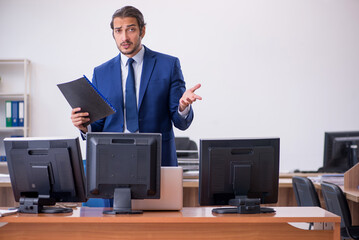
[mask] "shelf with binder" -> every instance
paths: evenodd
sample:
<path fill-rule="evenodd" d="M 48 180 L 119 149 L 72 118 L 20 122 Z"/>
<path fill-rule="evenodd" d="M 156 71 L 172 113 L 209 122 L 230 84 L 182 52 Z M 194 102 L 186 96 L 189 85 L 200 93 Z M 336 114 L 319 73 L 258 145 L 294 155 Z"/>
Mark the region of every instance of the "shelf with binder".
<path fill-rule="evenodd" d="M 0 130 L 4 127 L 8 128 L 21 127 L 25 127 L 25 105 L 26 99 L 29 97 L 26 95 L 0 95 L 0 106 L 4 106 L 1 112 L 4 111 L 5 116 L 5 120 L 4 122 L 4 118 L 0 119 Z"/>
<path fill-rule="evenodd" d="M 176 148 L 176 153 L 178 161 L 178 166 L 182 167 L 183 169 L 183 178 L 198 179 L 199 173 L 199 154 L 197 144 L 196 142 L 192 140 L 188 137 L 177 137 L 175 138 Z"/>
<path fill-rule="evenodd" d="M 5 155 L 5 152 L 3 144 L 3 139 L 7 137 L 29 136 L 29 115 L 30 83 L 30 61 L 26 59 L 0 59 L 0 132 L 0 157 Z"/>
<path fill-rule="evenodd" d="M 198 178 L 199 172 L 199 165 L 198 150 L 177 150 L 176 153 L 177 153 L 178 165 L 182 167 L 183 169 L 183 177 L 186 178 Z"/>

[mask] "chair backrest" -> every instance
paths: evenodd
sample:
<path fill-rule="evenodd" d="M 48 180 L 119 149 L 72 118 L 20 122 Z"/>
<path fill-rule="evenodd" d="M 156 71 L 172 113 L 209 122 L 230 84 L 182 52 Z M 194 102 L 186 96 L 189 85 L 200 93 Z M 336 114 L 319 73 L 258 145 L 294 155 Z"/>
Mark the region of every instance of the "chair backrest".
<path fill-rule="evenodd" d="M 198 150 L 197 143 L 192 140 L 189 139 L 189 137 L 175 137 L 175 140 L 176 150 Z"/>
<path fill-rule="evenodd" d="M 340 187 L 335 184 L 324 182 L 321 184 L 323 196 L 325 201 L 326 207 L 327 210 L 341 217 L 341 227 L 350 227 L 352 224 L 351 215 L 347 200 L 343 192 Z"/>
<path fill-rule="evenodd" d="M 175 137 L 175 141 L 177 158 L 180 159 L 198 159 L 198 149 L 197 145 L 195 141 L 191 140 L 187 137 Z"/>
<path fill-rule="evenodd" d="M 295 195 L 296 201 L 298 206 L 316 206 L 320 207 L 320 203 L 318 195 L 313 184 L 311 180 L 305 177 L 295 176 L 292 179 L 293 190 Z"/>

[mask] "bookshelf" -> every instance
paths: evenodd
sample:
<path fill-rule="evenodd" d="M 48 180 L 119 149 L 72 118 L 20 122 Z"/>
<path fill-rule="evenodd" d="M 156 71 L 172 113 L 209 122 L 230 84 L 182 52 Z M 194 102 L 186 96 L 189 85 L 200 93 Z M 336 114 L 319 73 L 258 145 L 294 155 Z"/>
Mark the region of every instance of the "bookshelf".
<path fill-rule="evenodd" d="M 16 136 L 21 136 L 28 137 L 30 129 L 29 126 L 29 106 L 30 84 L 30 61 L 27 59 L 0 59 L 0 128 L 0 156 L 5 156 L 5 152 L 3 140 L 7 137 Z M 9 127 L 6 123 L 6 101 L 16 102 L 18 101 L 23 102 L 23 107 L 21 111 L 23 110 L 23 126 L 13 126 Z M 1 162 L 0 161 L 0 165 L 3 165 L 7 163 Z"/>

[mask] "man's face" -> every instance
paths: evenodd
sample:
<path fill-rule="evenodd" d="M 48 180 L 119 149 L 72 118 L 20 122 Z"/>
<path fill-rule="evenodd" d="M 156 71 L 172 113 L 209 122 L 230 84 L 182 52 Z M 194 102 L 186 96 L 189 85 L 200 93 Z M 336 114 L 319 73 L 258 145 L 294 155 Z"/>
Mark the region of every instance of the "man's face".
<path fill-rule="evenodd" d="M 141 35 L 140 34 L 140 29 L 137 22 L 136 18 L 131 17 L 127 17 L 123 18 L 116 17 L 113 22 L 114 24 L 113 36 L 114 36 L 117 46 L 121 53 L 125 55 L 130 58 L 137 54 L 141 48 L 141 41 L 145 34 L 145 27 L 143 27 Z"/>

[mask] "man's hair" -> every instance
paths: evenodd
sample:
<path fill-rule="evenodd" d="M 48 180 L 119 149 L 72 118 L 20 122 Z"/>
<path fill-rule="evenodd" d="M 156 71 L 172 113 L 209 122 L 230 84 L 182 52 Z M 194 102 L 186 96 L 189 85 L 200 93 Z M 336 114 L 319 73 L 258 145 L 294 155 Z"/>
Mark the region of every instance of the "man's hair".
<path fill-rule="evenodd" d="M 142 31 L 143 27 L 147 24 L 144 22 L 144 18 L 141 12 L 136 8 L 132 6 L 125 6 L 115 11 L 115 12 L 112 17 L 112 20 L 110 24 L 112 30 L 114 30 L 114 18 L 118 17 L 122 18 L 131 17 L 136 18 L 137 21 L 140 29 L 140 34 L 142 34 Z"/>

